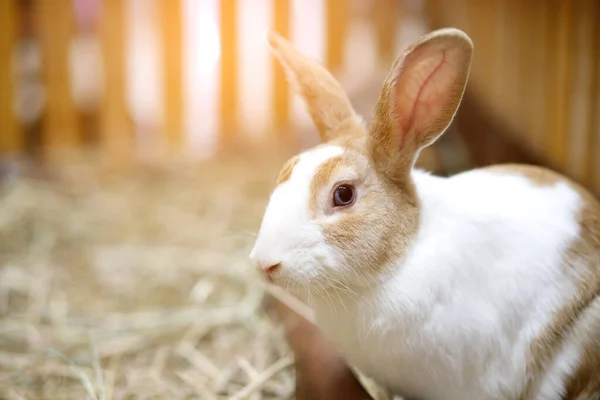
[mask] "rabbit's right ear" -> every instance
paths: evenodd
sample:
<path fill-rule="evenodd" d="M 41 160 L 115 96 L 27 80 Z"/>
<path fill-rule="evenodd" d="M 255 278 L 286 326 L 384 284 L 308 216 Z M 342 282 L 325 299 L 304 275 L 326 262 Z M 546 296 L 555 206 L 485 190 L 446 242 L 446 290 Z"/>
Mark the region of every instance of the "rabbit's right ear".
<path fill-rule="evenodd" d="M 473 48 L 470 38 L 462 31 L 452 28 L 448 28 L 435 31 L 423 37 L 411 46 L 397 59 L 384 84 L 375 108 L 369 134 L 369 153 L 377 169 L 393 181 L 402 182 L 409 173 L 421 149 L 431 144 L 442 134 L 452 121 L 463 95 L 469 74 Z"/>

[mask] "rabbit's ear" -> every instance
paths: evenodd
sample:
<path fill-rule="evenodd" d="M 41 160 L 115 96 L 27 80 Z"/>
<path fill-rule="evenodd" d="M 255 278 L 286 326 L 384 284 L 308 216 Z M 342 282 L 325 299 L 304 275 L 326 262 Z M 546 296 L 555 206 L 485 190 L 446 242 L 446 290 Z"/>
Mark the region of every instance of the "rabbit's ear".
<path fill-rule="evenodd" d="M 268 31 L 267 38 L 273 52 L 283 66 L 288 80 L 292 86 L 300 95 L 306 104 L 311 118 L 316 127 L 323 142 L 333 139 L 337 136 L 343 134 L 343 130 L 335 129 L 357 117 L 357 116 L 345 92 L 337 80 L 321 65 L 316 61 L 299 52 L 289 41 L 272 31 Z"/>
<path fill-rule="evenodd" d="M 426 35 L 408 48 L 395 62 L 384 84 L 375 108 L 369 131 L 369 152 L 375 164 L 376 168 L 395 181 L 402 181 L 410 171 L 421 149 L 433 143 L 445 130 L 453 119 L 463 95 L 469 73 L 473 50 L 472 40 L 463 32 L 453 28 L 444 28 Z"/>

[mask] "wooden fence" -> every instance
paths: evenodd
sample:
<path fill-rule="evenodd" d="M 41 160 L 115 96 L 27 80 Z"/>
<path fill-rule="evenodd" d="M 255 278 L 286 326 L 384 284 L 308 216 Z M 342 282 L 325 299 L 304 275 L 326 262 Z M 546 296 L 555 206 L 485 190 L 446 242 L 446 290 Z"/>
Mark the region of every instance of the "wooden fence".
<path fill-rule="evenodd" d="M 557 0 L 223 0 L 8 0 L 0 2 L 0 157 L 13 154 L 48 155 L 60 150 L 93 146 L 103 154 L 131 156 L 141 149 L 167 149 L 202 157 L 237 144 L 283 141 L 304 147 L 316 139 L 300 100 L 291 93 L 279 65 L 271 56 L 264 42 L 264 30 L 270 26 L 291 39 L 302 51 L 322 61 L 341 80 L 361 112 L 369 113 L 386 69 L 405 45 L 427 30 L 450 25 L 466 30 L 476 45 L 472 74 L 457 128 L 467 133 L 468 143 L 483 143 L 497 152 L 499 140 L 510 140 L 517 145 L 496 161 L 512 160 L 520 148 L 532 154 L 536 160 L 566 173 L 600 193 L 600 121 L 600 3 L 596 0 L 567 1 Z M 503 127 L 493 131 L 473 122 L 483 115 Z M 477 154 L 484 147 L 470 147 Z"/>
<path fill-rule="evenodd" d="M 464 30 L 473 38 L 476 48 L 469 89 L 469 93 L 485 113 L 503 125 L 501 132 L 531 152 L 542 163 L 564 172 L 600 193 L 600 2 L 596 0 L 563 1 L 557 0 L 516 1 L 510 0 L 428 0 L 426 8 L 431 27 L 455 26 Z"/>
<path fill-rule="evenodd" d="M 302 50 L 319 59 L 349 84 L 349 88 L 363 77 L 372 75 L 379 65 L 387 66 L 400 47 L 397 33 L 401 12 L 400 2 L 391 0 L 152 0 L 4 0 L 0 2 L 0 146 L 0 155 L 19 154 L 50 154 L 54 151 L 92 146 L 104 152 L 128 154 L 140 148 L 166 148 L 202 156 L 241 141 L 298 140 L 289 137 L 293 127 L 306 124 L 306 115 L 298 100 L 291 94 L 280 67 L 270 55 L 263 37 L 266 27 L 272 27 L 295 42 Z"/>

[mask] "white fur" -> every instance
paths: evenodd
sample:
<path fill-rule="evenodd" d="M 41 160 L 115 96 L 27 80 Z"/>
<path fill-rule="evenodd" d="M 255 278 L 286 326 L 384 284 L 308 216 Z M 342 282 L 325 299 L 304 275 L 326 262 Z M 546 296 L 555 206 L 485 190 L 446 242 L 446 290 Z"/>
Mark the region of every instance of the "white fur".
<path fill-rule="evenodd" d="M 575 286 L 561 267 L 563 254 L 580 230 L 575 214 L 580 206 L 580 196 L 563 182 L 551 187 L 535 186 L 520 176 L 500 175 L 482 171 L 470 171 L 445 180 L 415 170 L 414 175 L 422 208 L 420 231 L 404 260 L 398 262 L 394 278 L 361 295 L 361 301 L 346 301 L 343 307 L 331 307 L 328 299 L 314 298 L 314 306 L 318 324 L 353 365 L 406 396 L 429 399 L 484 399 L 513 398 L 524 388 L 526 358 L 532 341 L 550 322 L 553 312 L 575 294 Z M 564 367 L 554 365 L 544 382 L 544 392 L 557 394 L 543 399 L 559 398 L 562 382 L 551 375 L 562 375 L 578 357 L 578 348 L 566 348 L 558 360 Z"/>
<path fill-rule="evenodd" d="M 277 187 L 272 193 L 264 215 L 256 242 L 250 256 L 252 260 L 259 263 L 264 267 L 278 263 L 282 263 L 283 267 L 278 271 L 277 280 L 283 280 L 290 286 L 303 285 L 312 277 L 318 274 L 322 265 L 332 263 L 326 261 L 330 258 L 329 249 L 325 244 L 323 236 L 317 226 L 312 223 L 309 206 L 310 192 L 310 185 L 317 169 L 326 161 L 342 153 L 343 149 L 338 146 L 324 146 L 303 153 L 295 166 L 289 179 Z M 294 269 L 285 268 L 293 260 Z"/>
<path fill-rule="evenodd" d="M 419 171 L 413 171 L 421 206 L 420 230 L 402 261 L 398 261 L 392 279 L 350 298 L 342 292 L 312 298 L 318 325 L 351 363 L 378 381 L 405 396 L 428 399 L 513 399 L 524 387 L 526 361 L 531 343 L 550 322 L 554 311 L 573 297 L 577 290 L 563 267 L 564 252 L 580 232 L 576 216 L 581 200 L 578 194 L 563 182 L 550 186 L 537 186 L 520 176 L 475 170 L 447 178 L 434 177 Z M 280 186 L 273 194 L 253 253 L 254 259 L 293 260 L 294 265 L 302 266 L 301 274 L 307 276 L 320 274 L 317 260 L 327 257 L 328 250 L 317 242 L 323 239 L 310 223 L 307 206 L 309 181 L 318 164 L 340 152 L 339 148 L 326 147 L 302 157 L 289 182 Z M 571 344 L 564 347 L 542 382 L 542 400 L 558 399 L 563 386 L 562 378 L 578 360 L 580 349 Z"/>

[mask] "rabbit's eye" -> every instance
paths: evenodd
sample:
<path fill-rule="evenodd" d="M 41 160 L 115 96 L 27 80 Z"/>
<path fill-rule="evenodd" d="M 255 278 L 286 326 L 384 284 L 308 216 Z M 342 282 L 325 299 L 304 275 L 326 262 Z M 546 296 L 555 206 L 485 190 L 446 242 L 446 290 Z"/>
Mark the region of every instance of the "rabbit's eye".
<path fill-rule="evenodd" d="M 345 184 L 337 187 L 334 193 L 333 199 L 334 201 L 334 205 L 338 207 L 342 206 L 346 206 L 350 204 L 354 201 L 355 196 L 355 192 L 353 187 L 349 185 Z"/>

